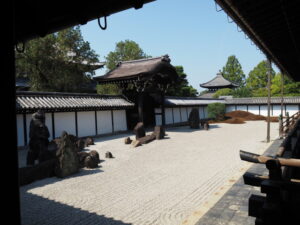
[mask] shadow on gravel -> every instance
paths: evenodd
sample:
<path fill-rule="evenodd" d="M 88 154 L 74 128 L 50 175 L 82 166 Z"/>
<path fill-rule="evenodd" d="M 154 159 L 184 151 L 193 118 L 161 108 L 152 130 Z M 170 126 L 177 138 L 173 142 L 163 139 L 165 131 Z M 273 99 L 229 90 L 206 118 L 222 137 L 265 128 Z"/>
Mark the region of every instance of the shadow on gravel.
<path fill-rule="evenodd" d="M 53 224 L 60 225 L 77 225 L 81 224 L 88 225 L 132 225 L 129 223 L 124 223 L 124 222 L 90 212 L 84 210 L 45 198 L 31 193 L 26 192 L 22 194 L 21 203 L 21 224 L 24 225 L 40 224 L 47 225 Z"/>
<path fill-rule="evenodd" d="M 171 132 L 185 132 L 190 133 L 198 131 L 203 131 L 208 132 L 212 129 L 220 128 L 220 126 L 216 124 L 210 124 L 209 126 L 209 130 L 208 130 L 204 130 L 201 126 L 199 129 L 192 129 L 186 126 L 182 127 L 176 127 L 166 128 L 166 133 Z"/>

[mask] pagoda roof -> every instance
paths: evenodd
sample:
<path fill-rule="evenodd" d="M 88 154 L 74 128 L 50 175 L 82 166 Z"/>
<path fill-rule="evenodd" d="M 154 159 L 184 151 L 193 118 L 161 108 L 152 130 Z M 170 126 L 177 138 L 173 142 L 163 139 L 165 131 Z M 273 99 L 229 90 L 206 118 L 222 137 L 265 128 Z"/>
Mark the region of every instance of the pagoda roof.
<path fill-rule="evenodd" d="M 216 77 L 209 81 L 205 83 L 200 84 L 200 87 L 207 88 L 232 88 L 240 86 L 224 78 L 221 72 L 220 72 L 218 73 L 217 73 Z"/>
<path fill-rule="evenodd" d="M 170 59 L 168 55 L 163 56 L 154 58 L 149 58 L 136 60 L 126 61 L 122 61 L 118 63 L 116 68 L 112 70 L 101 76 L 94 77 L 92 78 L 100 83 L 109 83 L 128 82 L 139 79 L 144 80 L 150 79 L 155 75 L 159 75 L 164 78 L 168 77 L 169 78 L 174 79 L 178 76 L 176 71 L 174 67 L 170 63 Z"/>

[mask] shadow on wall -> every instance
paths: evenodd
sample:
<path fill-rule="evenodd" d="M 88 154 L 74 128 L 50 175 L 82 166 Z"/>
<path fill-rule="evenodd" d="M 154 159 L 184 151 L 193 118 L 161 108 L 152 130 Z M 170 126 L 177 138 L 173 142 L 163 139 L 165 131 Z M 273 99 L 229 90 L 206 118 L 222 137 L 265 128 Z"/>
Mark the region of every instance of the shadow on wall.
<path fill-rule="evenodd" d="M 80 224 L 89 225 L 131 225 L 128 223 L 124 223 L 124 222 L 93 213 L 77 208 L 38 196 L 24 191 L 21 195 L 21 221 L 22 225 L 42 224 L 45 225 L 51 224 L 62 225 L 76 225 Z"/>

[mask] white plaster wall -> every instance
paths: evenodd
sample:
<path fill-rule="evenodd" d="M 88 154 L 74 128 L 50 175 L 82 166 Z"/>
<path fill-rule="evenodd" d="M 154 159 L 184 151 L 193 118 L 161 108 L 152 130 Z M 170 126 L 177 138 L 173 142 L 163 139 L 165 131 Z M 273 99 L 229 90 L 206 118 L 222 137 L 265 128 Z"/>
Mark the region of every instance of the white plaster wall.
<path fill-rule="evenodd" d="M 260 115 L 267 116 L 268 114 L 268 109 L 267 105 L 261 105 L 260 108 Z"/>
<path fill-rule="evenodd" d="M 182 122 L 184 122 L 188 121 L 187 111 L 185 110 L 187 110 L 186 107 L 181 107 L 183 108 L 180 108 L 182 118 Z"/>
<path fill-rule="evenodd" d="M 178 123 L 181 122 L 180 111 L 180 109 L 178 108 L 173 108 L 174 118 L 174 123 Z"/>
<path fill-rule="evenodd" d="M 50 136 L 49 137 L 49 141 L 53 139 L 52 124 L 52 117 L 51 113 L 45 113 L 45 124 L 47 127 L 49 131 Z"/>
<path fill-rule="evenodd" d="M 237 110 L 243 111 L 247 111 L 247 106 L 245 105 L 237 105 Z"/>
<path fill-rule="evenodd" d="M 24 133 L 23 116 L 22 114 L 18 114 L 16 117 L 17 127 L 17 146 L 24 146 L 25 144 Z"/>
<path fill-rule="evenodd" d="M 187 107 L 187 110 L 188 114 L 187 114 L 189 118 L 190 112 L 191 112 L 193 107 Z"/>
<path fill-rule="evenodd" d="M 203 106 L 199 107 L 199 115 L 200 119 L 206 118 L 205 117 L 205 108 L 206 107 Z"/>
<path fill-rule="evenodd" d="M 157 126 L 162 125 L 162 116 L 160 115 L 155 115 L 155 121 Z"/>
<path fill-rule="evenodd" d="M 173 124 L 173 123 L 172 108 L 165 108 L 165 120 L 166 124 Z"/>
<path fill-rule="evenodd" d="M 279 116 L 281 113 L 281 105 L 272 105 L 273 109 L 273 111 L 272 116 Z M 283 114 L 284 112 L 284 106 L 283 108 Z"/>
<path fill-rule="evenodd" d="M 81 137 L 88 136 L 92 136 L 96 135 L 95 128 L 95 112 L 93 111 L 88 111 L 84 112 L 79 112 L 77 113 L 78 129 L 78 136 Z"/>
<path fill-rule="evenodd" d="M 111 111 L 97 111 L 97 124 L 98 134 L 101 134 L 112 133 L 112 122 Z"/>
<path fill-rule="evenodd" d="M 257 105 L 249 105 L 248 108 L 248 112 L 258 115 L 259 115 L 259 106 Z"/>
<path fill-rule="evenodd" d="M 286 105 L 286 111 L 289 112 L 289 116 L 291 116 L 299 111 L 298 105 Z"/>
<path fill-rule="evenodd" d="M 203 109 L 204 113 L 204 118 L 208 118 L 208 114 L 207 107 L 206 105 Z"/>
<path fill-rule="evenodd" d="M 115 132 L 120 131 L 126 131 L 127 129 L 127 128 L 126 111 L 124 110 L 114 110 L 113 112 L 114 126 L 114 130 Z"/>
<path fill-rule="evenodd" d="M 226 106 L 226 112 L 236 111 L 235 110 L 235 106 L 231 106 L 233 105 L 229 106 Z"/>
<path fill-rule="evenodd" d="M 69 134 L 75 135 L 76 136 L 75 116 L 75 112 L 59 112 L 54 114 L 55 128 L 55 135 L 56 137 L 60 137 L 63 131 L 65 131 Z"/>

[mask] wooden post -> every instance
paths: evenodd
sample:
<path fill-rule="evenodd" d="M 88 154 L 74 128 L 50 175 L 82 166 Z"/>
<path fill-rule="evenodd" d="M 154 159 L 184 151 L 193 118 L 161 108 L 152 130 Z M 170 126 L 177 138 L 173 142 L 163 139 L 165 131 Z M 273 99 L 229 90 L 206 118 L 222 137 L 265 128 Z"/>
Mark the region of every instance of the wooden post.
<path fill-rule="evenodd" d="M 282 71 L 281 74 L 281 114 L 283 117 L 283 104 L 284 98 L 283 100 L 284 90 L 284 75 Z"/>
<path fill-rule="evenodd" d="M 143 97 L 144 93 L 143 92 L 139 92 L 138 101 L 138 108 L 139 122 L 143 122 L 144 121 L 143 114 Z"/>
<path fill-rule="evenodd" d="M 162 125 L 164 128 L 165 124 L 165 103 L 164 105 L 165 101 L 165 96 L 164 89 L 161 93 L 161 113 Z"/>
<path fill-rule="evenodd" d="M 272 69 L 271 65 L 271 61 L 269 57 L 267 59 L 269 68 L 268 69 L 267 73 L 268 79 L 267 90 L 268 88 L 268 98 L 267 102 L 268 106 L 267 123 L 267 142 L 270 142 L 270 109 L 271 93 L 271 67 Z"/>

